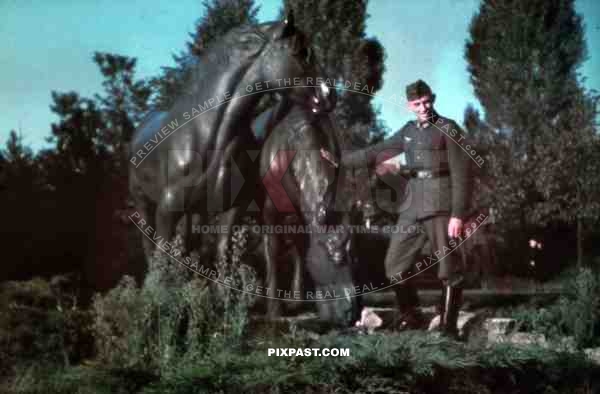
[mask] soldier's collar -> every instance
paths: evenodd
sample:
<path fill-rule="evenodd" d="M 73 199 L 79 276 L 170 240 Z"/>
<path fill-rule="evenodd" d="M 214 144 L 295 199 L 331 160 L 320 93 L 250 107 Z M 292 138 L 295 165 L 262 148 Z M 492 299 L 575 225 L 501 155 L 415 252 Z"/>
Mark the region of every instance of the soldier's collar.
<path fill-rule="evenodd" d="M 432 124 L 436 122 L 439 117 L 439 115 L 434 111 L 431 119 L 427 121 L 423 122 L 421 122 L 418 120 L 416 120 L 416 125 L 418 129 L 425 129 L 431 126 L 432 126 Z"/>

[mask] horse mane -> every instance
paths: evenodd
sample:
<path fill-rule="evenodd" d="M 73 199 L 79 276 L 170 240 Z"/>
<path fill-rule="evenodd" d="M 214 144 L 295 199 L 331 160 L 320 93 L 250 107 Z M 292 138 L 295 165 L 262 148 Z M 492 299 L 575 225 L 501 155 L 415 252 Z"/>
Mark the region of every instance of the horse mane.
<path fill-rule="evenodd" d="M 269 38 L 265 32 L 265 28 L 261 25 L 257 26 L 249 25 L 244 25 L 232 29 L 226 34 L 222 38 L 217 46 L 211 48 L 206 52 L 214 52 L 217 48 L 225 53 L 229 58 L 233 55 L 237 56 L 246 54 L 250 57 L 269 42 Z M 270 27 L 278 23 L 271 22 L 263 25 L 268 25 L 265 27 Z"/>
<path fill-rule="evenodd" d="M 202 55 L 198 58 L 194 57 L 191 61 L 193 62 L 192 71 L 191 75 L 202 75 L 202 71 L 214 64 L 220 68 L 225 67 L 232 63 L 232 60 L 243 63 L 253 58 L 256 53 L 260 53 L 268 41 L 267 37 L 256 27 L 249 25 L 245 25 L 230 30 L 228 33 L 218 39 L 211 45 L 203 51 Z"/>
<path fill-rule="evenodd" d="M 264 48 L 273 41 L 273 31 L 282 25 L 283 22 L 268 22 L 257 25 L 243 25 L 232 29 L 225 35 L 221 39 L 217 44 L 207 49 L 206 53 L 203 57 L 207 57 L 209 62 L 215 59 L 211 59 L 211 55 L 214 56 L 218 51 L 222 58 L 218 59 L 221 65 L 227 64 L 234 55 L 237 60 L 245 61 L 249 60 L 261 53 Z M 296 53 L 303 48 L 307 46 L 308 41 L 304 33 L 296 28 L 295 33 L 291 38 L 292 42 L 292 50 Z"/>
<path fill-rule="evenodd" d="M 264 52 L 266 47 L 273 42 L 275 30 L 279 28 L 283 22 L 267 22 L 257 25 L 243 25 L 232 29 L 206 49 L 200 57 L 189 58 L 189 67 L 183 77 L 183 96 L 194 96 L 205 89 L 202 82 L 209 80 L 215 71 L 218 73 L 227 68 L 233 63 L 242 65 L 250 63 Z M 296 53 L 306 46 L 308 41 L 304 33 L 297 29 L 293 36 L 289 37 L 292 45 L 292 51 Z"/>
<path fill-rule="evenodd" d="M 192 94 L 203 88 L 197 84 L 211 75 L 215 68 L 219 70 L 225 69 L 233 63 L 243 64 L 248 63 L 262 54 L 264 50 L 273 40 L 274 30 L 281 26 L 281 22 L 268 22 L 257 25 L 243 25 L 232 29 L 209 46 L 199 58 L 195 57 L 189 59 L 189 67 L 184 76 L 184 86 L 188 88 L 187 94 Z M 291 38 L 294 52 L 300 49 L 307 42 L 303 33 L 297 30 Z"/>

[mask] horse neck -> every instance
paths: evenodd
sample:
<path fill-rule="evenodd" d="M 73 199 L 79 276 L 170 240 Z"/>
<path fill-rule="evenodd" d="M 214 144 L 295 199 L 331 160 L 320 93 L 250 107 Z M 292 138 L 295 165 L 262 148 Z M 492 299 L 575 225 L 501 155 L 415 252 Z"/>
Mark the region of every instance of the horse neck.
<path fill-rule="evenodd" d="M 227 107 L 229 113 L 234 107 L 239 118 L 250 117 L 253 115 L 253 110 L 257 107 L 260 100 L 267 91 L 263 83 L 262 89 L 259 93 L 256 88 L 256 84 L 265 81 L 265 79 L 260 71 L 257 58 L 254 59 L 250 59 L 233 69 L 221 74 L 219 78 L 215 81 L 215 86 L 226 86 L 225 90 L 229 92 L 232 100 Z M 248 87 L 253 87 L 250 91 Z"/>
<path fill-rule="evenodd" d="M 219 106 L 218 112 L 224 112 L 232 104 L 238 106 L 241 111 L 247 111 L 259 101 L 261 95 L 249 95 L 245 87 L 250 86 L 255 87 L 256 82 L 262 81 L 262 74 L 259 67 L 260 59 L 260 54 L 243 57 L 237 56 L 236 52 L 222 44 L 209 49 L 203 56 L 202 60 L 197 63 L 193 72 L 192 80 L 187 82 L 194 88 L 190 93 L 195 100 L 201 103 L 212 98 L 221 100 L 229 98 L 230 102 Z"/>
<path fill-rule="evenodd" d="M 328 212 L 333 208 L 338 171 L 331 168 L 327 169 L 328 175 L 318 172 L 321 165 L 328 165 L 320 161 L 319 148 L 331 149 L 331 152 L 337 152 L 337 145 L 335 137 L 330 135 L 330 125 L 321 123 L 329 121 L 327 117 L 320 116 L 314 117 L 304 108 L 294 105 L 290 110 L 284 121 L 282 126 L 277 128 L 277 133 L 284 133 L 278 137 L 288 142 L 288 147 L 293 150 L 299 148 L 311 150 L 314 156 L 298 157 L 299 161 L 294 160 L 295 165 L 290 168 L 289 172 L 295 180 L 299 192 L 297 196 L 301 201 L 302 215 L 306 224 L 325 224 L 325 217 L 320 216 L 319 211 L 322 207 Z M 300 154 L 308 154 L 307 151 Z M 307 130 L 306 125 L 310 126 Z"/>
<path fill-rule="evenodd" d="M 320 142 L 323 148 L 338 157 L 340 152 L 339 148 L 338 137 L 338 126 L 335 117 L 331 112 L 326 114 L 321 114 L 315 122 L 319 122 L 319 130 L 321 134 L 321 140 Z"/>

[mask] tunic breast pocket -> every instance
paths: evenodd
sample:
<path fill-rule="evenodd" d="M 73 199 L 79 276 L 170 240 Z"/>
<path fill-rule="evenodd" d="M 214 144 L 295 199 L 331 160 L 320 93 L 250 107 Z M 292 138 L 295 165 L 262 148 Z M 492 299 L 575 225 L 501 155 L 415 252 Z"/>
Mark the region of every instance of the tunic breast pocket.
<path fill-rule="evenodd" d="M 440 130 L 435 130 L 432 134 L 430 144 L 430 151 L 429 158 L 431 165 L 432 169 L 446 168 L 448 163 L 448 153 L 446 144 L 446 140 L 444 135 Z"/>
<path fill-rule="evenodd" d="M 411 146 L 414 148 L 413 158 L 414 157 L 415 166 L 427 169 L 438 169 L 448 162 L 448 157 L 443 133 L 438 130 L 428 130 L 422 132 L 423 134 L 417 136 L 415 143 Z"/>

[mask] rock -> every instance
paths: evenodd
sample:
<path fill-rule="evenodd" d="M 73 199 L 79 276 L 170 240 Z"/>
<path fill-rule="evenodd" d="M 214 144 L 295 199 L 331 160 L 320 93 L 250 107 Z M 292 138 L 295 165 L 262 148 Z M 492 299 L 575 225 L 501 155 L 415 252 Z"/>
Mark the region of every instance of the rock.
<path fill-rule="evenodd" d="M 549 344 L 544 335 L 540 334 L 528 333 L 520 332 L 509 334 L 501 334 L 492 332 L 488 332 L 488 343 L 511 343 L 517 345 L 537 345 L 542 346 L 548 348 Z"/>
<path fill-rule="evenodd" d="M 491 318 L 485 320 L 484 325 L 485 328 L 488 332 L 488 334 L 501 335 L 506 335 L 515 328 L 516 324 L 516 320 L 511 318 Z"/>
<path fill-rule="evenodd" d="M 600 348 L 586 348 L 588 349 L 584 349 L 584 351 L 587 357 L 592 361 L 597 364 L 600 364 Z"/>
<path fill-rule="evenodd" d="M 488 342 L 495 343 L 509 342 L 508 334 L 516 327 L 516 320 L 511 318 L 489 318 L 484 321 L 484 328 L 487 332 L 487 338 Z"/>
<path fill-rule="evenodd" d="M 438 307 L 434 306 L 430 306 L 426 307 L 421 307 L 420 309 L 423 314 L 430 314 L 434 315 L 434 314 L 438 313 Z"/>
<path fill-rule="evenodd" d="M 559 343 L 555 345 L 557 346 L 556 350 L 570 352 L 576 352 L 577 350 L 575 339 L 573 336 L 568 336 L 566 337 L 562 337 L 559 342 Z"/>
<path fill-rule="evenodd" d="M 538 334 L 518 332 L 512 334 L 507 338 L 509 338 L 509 342 L 514 344 L 521 345 L 534 345 L 534 344 L 546 347 L 548 344 L 546 339 L 543 334 Z"/>
<path fill-rule="evenodd" d="M 369 334 L 373 333 L 375 329 L 381 327 L 383 320 L 370 308 L 364 307 L 361 313 L 361 320 L 357 321 L 355 325 L 357 327 L 364 328 Z"/>
<path fill-rule="evenodd" d="M 441 315 L 436 315 L 430 322 L 428 329 L 428 331 L 433 331 L 438 329 L 440 325 L 441 319 Z"/>

